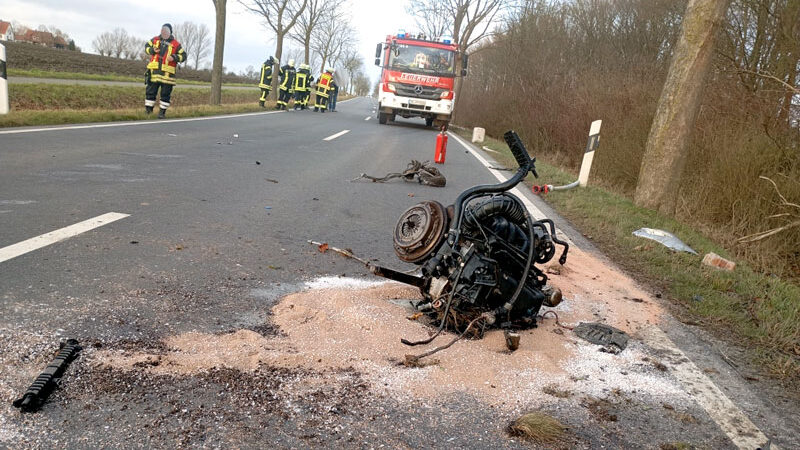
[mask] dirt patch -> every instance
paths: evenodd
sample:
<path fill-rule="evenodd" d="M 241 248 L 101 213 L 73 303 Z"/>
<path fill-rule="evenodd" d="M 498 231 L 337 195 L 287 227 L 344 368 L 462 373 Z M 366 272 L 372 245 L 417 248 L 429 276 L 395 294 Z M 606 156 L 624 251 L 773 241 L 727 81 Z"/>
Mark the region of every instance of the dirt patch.
<path fill-rule="evenodd" d="M 542 385 L 565 385 L 570 391 L 600 396 L 612 389 L 622 389 L 638 395 L 662 397 L 684 395 L 673 381 L 641 360 L 649 356 L 646 348 L 634 341 L 620 356 L 601 353 L 597 347 L 580 341 L 550 320 L 543 321 L 538 328 L 523 332 L 520 349 L 512 353 L 506 351 L 502 331 L 489 331 L 483 340 L 465 340 L 436 355 L 437 362 L 420 368 L 407 368 L 400 365 L 406 354 L 417 354 L 449 340 L 453 335 L 442 336 L 431 345 L 411 348 L 400 343 L 401 338 L 415 340 L 429 336 L 430 326 L 407 319 L 411 312 L 409 301 L 420 298 L 417 289 L 394 283 L 379 284 L 346 278 L 325 278 L 309 283 L 312 289 L 286 296 L 272 308 L 272 324 L 283 332 L 278 335 L 268 335 L 245 329 L 226 334 L 183 333 L 163 340 L 167 351 L 131 353 L 108 350 L 97 353 L 101 364 L 129 370 L 136 368 L 156 374 L 189 375 L 224 369 L 253 373 L 263 366 L 321 372 L 355 369 L 375 391 L 389 391 L 398 398 L 427 399 L 449 394 L 469 393 L 494 406 L 516 409 L 526 405 L 557 402 L 558 396 L 542 395 Z M 570 270 L 553 277 L 553 282 L 563 290 L 568 300 L 555 308 L 563 324 L 600 320 L 633 334 L 657 322 L 661 311 L 633 282 L 577 250 L 571 255 Z M 633 303 L 625 298 L 643 298 L 643 302 Z"/>

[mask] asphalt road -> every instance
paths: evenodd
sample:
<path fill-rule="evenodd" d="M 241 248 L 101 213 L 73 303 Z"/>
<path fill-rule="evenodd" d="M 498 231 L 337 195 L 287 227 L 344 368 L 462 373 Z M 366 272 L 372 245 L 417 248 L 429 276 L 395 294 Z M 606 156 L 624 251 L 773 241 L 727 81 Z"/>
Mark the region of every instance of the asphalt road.
<path fill-rule="evenodd" d="M 297 290 L 303 281 L 324 275 L 368 276 L 361 265 L 329 252 L 323 255 L 306 240 L 328 242 L 401 269 L 391 246 L 391 232 L 401 211 L 425 198 L 448 204 L 467 186 L 497 181 L 478 160 L 451 139 L 444 172 L 448 186 L 439 188 L 397 181 L 383 184 L 350 181 L 362 173 L 379 176 L 403 170 L 410 159 L 432 160 L 435 134 L 420 121 L 402 120 L 384 127 L 376 123 L 371 99 L 361 98 L 341 103 L 337 113 L 271 112 L 219 118 L 139 122 L 0 134 L 0 249 L 113 211 L 129 216 L 0 263 L 0 446 L 23 447 L 263 447 L 266 442 L 281 447 L 517 447 L 523 444 L 506 436 L 507 415 L 484 407 L 468 394 L 408 406 L 365 386 L 356 372 L 340 374 L 344 381 L 322 394 L 339 399 L 334 409 L 317 397 L 285 399 L 279 386 L 309 373 L 265 369 L 254 375 L 221 371 L 195 377 L 173 378 L 130 374 L 93 367 L 76 360 L 59 389 L 39 414 L 22 415 L 10 406 L 47 362 L 60 339 L 77 338 L 90 352 L 102 348 L 126 349 L 159 348 L 161 338 L 189 331 L 223 334 L 247 327 L 267 335 L 281 332 L 269 325 L 269 309 L 282 295 Z M 698 405 L 687 405 L 695 419 L 689 424 L 663 421 L 663 410 L 636 403 L 616 406 L 614 421 L 579 421 L 576 411 L 554 411 L 573 422 L 572 447 L 658 448 L 666 442 L 686 442 L 718 448 L 734 447 L 721 429 Z M 765 405 L 757 390 L 729 377 L 711 341 L 676 324 L 667 332 L 691 358 L 703 358 L 709 366 L 721 367 L 719 381 L 766 434 L 784 442 L 786 449 L 797 444 L 797 423 L 782 405 Z M 591 246 L 565 224 L 564 228 L 579 245 Z"/>

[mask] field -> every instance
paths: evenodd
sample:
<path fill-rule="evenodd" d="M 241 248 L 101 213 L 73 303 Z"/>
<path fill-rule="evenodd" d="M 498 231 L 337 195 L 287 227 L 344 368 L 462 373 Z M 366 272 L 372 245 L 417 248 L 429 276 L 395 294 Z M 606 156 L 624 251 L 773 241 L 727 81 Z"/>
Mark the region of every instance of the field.
<path fill-rule="evenodd" d="M 139 60 L 127 60 L 91 54 L 49 48 L 26 43 L 4 42 L 6 48 L 8 69 L 31 70 L 38 70 L 46 72 L 76 72 L 101 75 L 113 74 L 132 77 L 143 80 L 146 62 Z M 180 66 L 177 73 L 178 79 L 205 82 L 211 82 L 211 77 L 210 71 L 198 71 Z M 253 80 L 233 74 L 223 76 L 223 83 L 245 83 L 252 84 Z M 261 61 L 253 61 L 255 65 Z"/>

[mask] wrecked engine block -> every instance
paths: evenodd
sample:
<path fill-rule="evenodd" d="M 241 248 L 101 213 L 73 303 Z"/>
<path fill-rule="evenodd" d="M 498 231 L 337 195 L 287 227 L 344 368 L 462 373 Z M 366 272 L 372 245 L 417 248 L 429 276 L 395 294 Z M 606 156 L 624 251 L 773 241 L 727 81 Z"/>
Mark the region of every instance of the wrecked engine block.
<path fill-rule="evenodd" d="M 531 159 L 517 134 L 510 130 L 504 137 L 520 167 L 513 177 L 501 184 L 475 186 L 461 193 L 453 205 L 446 207 L 435 201 L 426 201 L 408 208 L 400 217 L 394 231 L 394 249 L 401 260 L 419 265 L 418 275 L 411 275 L 378 266 L 371 266 L 372 273 L 419 287 L 424 299 L 416 304 L 417 309 L 438 322 L 440 331 L 445 327 L 460 332 L 464 331 L 468 323 L 482 315 L 487 325 L 508 328 L 527 328 L 536 326 L 536 318 L 542 305 L 555 307 L 561 300 L 561 291 L 547 284 L 548 278 L 536 265 L 548 263 L 556 254 L 556 244 L 564 247 L 558 262 L 565 264 L 569 246 L 557 238 L 554 223 L 549 219 L 533 220 L 519 198 L 509 193 L 531 171 L 536 177 L 535 158 Z"/>

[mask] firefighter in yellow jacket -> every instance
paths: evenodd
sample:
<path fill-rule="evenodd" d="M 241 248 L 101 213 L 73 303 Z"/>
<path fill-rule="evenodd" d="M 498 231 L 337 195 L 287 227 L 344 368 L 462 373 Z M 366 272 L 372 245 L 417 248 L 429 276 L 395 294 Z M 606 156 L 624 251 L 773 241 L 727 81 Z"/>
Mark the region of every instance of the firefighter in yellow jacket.
<path fill-rule="evenodd" d="M 319 79 L 316 84 L 315 101 L 314 112 L 321 111 L 323 114 L 326 110 L 329 97 L 330 85 L 332 78 L 333 69 L 329 68 L 319 77 Z"/>
<path fill-rule="evenodd" d="M 172 26 L 168 22 L 162 26 L 160 35 L 153 38 L 145 45 L 145 53 L 151 57 L 147 65 L 145 110 L 146 114 L 152 113 L 156 100 L 157 94 L 160 88 L 160 111 L 158 115 L 159 120 L 165 118 L 165 113 L 170 104 L 171 93 L 174 86 L 177 63 L 185 61 L 186 54 L 181 45 L 172 35 Z"/>
<path fill-rule="evenodd" d="M 307 64 L 301 64 L 295 75 L 294 86 L 294 93 L 295 97 L 294 108 L 295 110 L 299 109 L 303 110 L 307 108 L 308 100 L 310 96 L 310 86 L 314 79 L 310 73 L 310 66 Z"/>
<path fill-rule="evenodd" d="M 259 85 L 258 85 L 261 90 L 261 96 L 258 104 L 264 109 L 266 99 L 270 92 L 272 87 L 271 86 L 273 75 L 273 68 L 276 62 L 272 55 L 262 64 Z"/>

